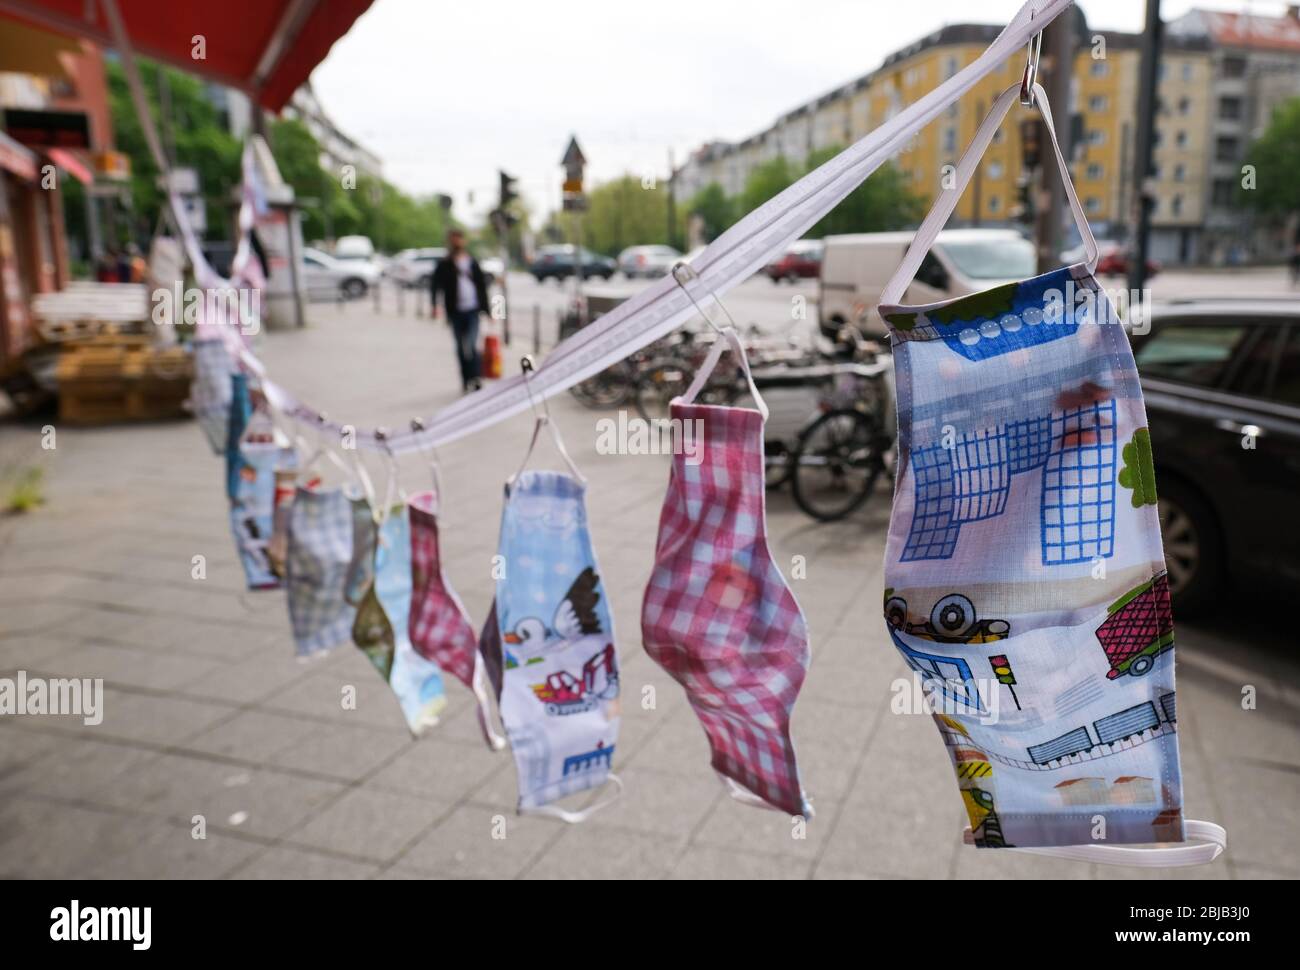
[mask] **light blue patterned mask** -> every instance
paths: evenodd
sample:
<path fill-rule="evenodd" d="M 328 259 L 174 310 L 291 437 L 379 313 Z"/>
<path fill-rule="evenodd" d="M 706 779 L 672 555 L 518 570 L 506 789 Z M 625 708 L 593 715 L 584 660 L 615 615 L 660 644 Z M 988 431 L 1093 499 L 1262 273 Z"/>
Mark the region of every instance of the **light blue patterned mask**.
<path fill-rule="evenodd" d="M 570 460 L 571 475 L 549 471 L 519 471 L 507 485 L 500 533 L 495 600 L 479 644 L 496 691 L 501 717 L 517 763 L 520 811 L 550 814 L 571 822 L 581 821 L 606 801 L 579 812 L 565 811 L 550 802 L 613 781 L 621 791 L 621 784 L 611 771 L 619 724 L 619 665 L 610 615 L 589 533 L 585 507 L 585 481 Z M 569 460 L 552 425 L 556 445 Z M 536 427 L 533 444 L 547 418 Z"/>
<path fill-rule="evenodd" d="M 1150 865 L 1198 864 L 1216 858 L 1227 840 L 1218 826 L 1184 820 L 1175 703 L 1172 617 L 1160 535 L 1146 415 L 1134 362 L 1122 325 L 1092 276 L 1096 247 L 1061 160 L 1068 195 L 1091 261 L 956 299 L 922 306 L 899 306 L 901 296 L 1019 90 L 1005 91 L 958 166 L 956 185 L 941 194 L 879 306 L 892 332 L 899 415 L 899 475 L 886 554 L 885 611 L 889 635 L 911 669 L 926 683 L 970 821 L 969 837 L 977 846 L 1023 848 L 1094 861 Z M 1186 842 L 1185 846 L 1137 851 L 1122 845 Z M 1044 93 L 1037 89 L 1048 132 L 1054 132 Z"/>

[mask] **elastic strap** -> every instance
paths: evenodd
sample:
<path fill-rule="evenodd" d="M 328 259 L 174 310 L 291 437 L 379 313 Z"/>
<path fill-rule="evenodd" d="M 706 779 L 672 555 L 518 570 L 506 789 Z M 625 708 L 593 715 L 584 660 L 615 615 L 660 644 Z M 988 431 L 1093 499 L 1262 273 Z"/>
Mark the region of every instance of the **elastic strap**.
<path fill-rule="evenodd" d="M 507 743 L 505 738 L 497 732 L 493 726 L 486 681 L 486 669 L 479 653 L 475 650 L 474 667 L 472 677 L 472 691 L 477 703 L 477 715 L 484 738 L 491 750 L 498 751 L 504 749 Z"/>
<path fill-rule="evenodd" d="M 616 774 L 610 773 L 607 777 L 607 782 L 615 784 L 616 790 L 603 800 L 595 803 L 580 811 L 570 811 L 555 805 L 546 805 L 530 808 L 519 808 L 519 815 L 537 815 L 557 818 L 569 824 L 580 824 L 597 812 L 618 800 L 623 791 L 623 784 L 621 780 Z"/>
<path fill-rule="evenodd" d="M 761 798 L 742 786 L 733 779 L 718 772 L 717 776 L 730 797 L 741 804 L 771 811 L 782 812 L 784 811 Z M 812 819 L 815 813 L 809 804 L 803 818 Z"/>
<path fill-rule="evenodd" d="M 691 404 L 703 388 L 716 366 L 723 352 L 730 346 L 734 353 L 744 373 L 752 397 L 764 420 L 768 419 L 769 411 L 754 382 L 745 350 L 736 330 L 730 326 L 718 331 L 720 338 L 715 341 L 707 357 L 698 370 L 692 383 L 678 401 L 683 404 Z"/>
<path fill-rule="evenodd" d="M 1188 820 L 1183 824 L 1187 843 L 1149 848 L 1099 844 L 1051 847 L 1033 847 L 1013 848 L 1012 851 L 1085 862 L 1151 868 L 1168 868 L 1204 865 L 1214 861 L 1227 849 L 1227 835 L 1225 829 L 1217 824 L 1198 820 Z"/>
<path fill-rule="evenodd" d="M 526 468 L 535 449 L 543 427 L 548 427 L 555 446 L 572 475 L 580 482 L 585 485 L 587 480 L 570 457 L 565 447 L 557 427 L 547 414 L 537 416 L 533 433 L 529 445 L 522 462 L 518 469 L 507 481 L 507 485 L 513 485 Z"/>
<path fill-rule="evenodd" d="M 879 304 L 887 306 L 899 305 L 908 286 L 913 280 L 925 256 L 948 221 L 994 135 L 1014 103 L 1018 103 L 1021 87 L 1018 81 L 1003 91 L 998 97 L 957 165 L 954 185 L 938 194 L 931 210 L 916 232 L 912 243 L 895 273 L 881 293 Z M 1035 104 L 1042 115 L 1060 172 L 1066 195 L 1085 248 L 1087 270 L 1094 273 L 1098 257 L 1098 247 L 1073 185 L 1069 169 L 1059 145 L 1047 95 L 1041 85 L 1034 84 Z"/>

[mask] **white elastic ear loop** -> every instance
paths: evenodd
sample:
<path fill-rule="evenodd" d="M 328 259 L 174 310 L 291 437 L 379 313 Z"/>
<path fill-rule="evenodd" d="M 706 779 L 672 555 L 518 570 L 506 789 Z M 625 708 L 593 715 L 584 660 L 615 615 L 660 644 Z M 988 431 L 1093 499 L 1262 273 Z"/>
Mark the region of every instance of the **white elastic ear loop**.
<path fill-rule="evenodd" d="M 507 743 L 506 739 L 495 730 L 492 720 L 486 681 L 486 670 L 480 654 L 476 650 L 472 678 L 472 691 L 477 703 L 477 714 L 481 730 L 490 749 L 496 752 L 504 749 Z"/>
<path fill-rule="evenodd" d="M 719 331 L 720 339 L 716 340 L 707 357 L 698 370 L 695 377 L 685 393 L 677 400 L 684 405 L 693 403 L 715 368 L 722 354 L 729 345 L 736 356 L 745 376 L 753 400 L 764 421 L 768 418 L 769 410 L 754 382 L 745 350 L 737 332 L 732 326 Z"/>
<path fill-rule="evenodd" d="M 730 797 L 741 804 L 771 811 L 784 813 L 783 810 L 761 798 L 742 786 L 733 779 L 720 773 L 715 773 Z M 815 814 L 811 804 L 807 804 L 807 811 L 802 815 L 806 819 L 812 819 Z"/>
<path fill-rule="evenodd" d="M 557 427 L 547 414 L 536 416 L 536 421 L 531 439 L 523 460 L 514 474 L 507 480 L 507 484 L 512 486 L 527 467 L 535 449 L 543 426 L 548 427 L 555 447 L 571 473 L 581 484 L 585 485 L 587 480 L 570 456 L 565 447 Z"/>
<path fill-rule="evenodd" d="M 1097 844 L 1051 847 L 1014 847 L 1009 850 L 1082 862 L 1150 868 L 1164 868 L 1187 867 L 1208 864 L 1218 858 L 1227 848 L 1227 834 L 1224 828 L 1214 823 L 1196 820 L 1186 820 L 1183 827 L 1188 844 L 1143 847 Z"/>
<path fill-rule="evenodd" d="M 608 797 L 579 811 L 570 811 L 555 805 L 546 805 L 530 808 L 522 808 L 518 810 L 520 815 L 536 815 L 554 817 L 570 824 L 580 824 L 602 809 L 614 803 L 622 795 L 624 786 L 619 775 L 609 773 L 606 782 L 614 784 L 615 790 Z"/>

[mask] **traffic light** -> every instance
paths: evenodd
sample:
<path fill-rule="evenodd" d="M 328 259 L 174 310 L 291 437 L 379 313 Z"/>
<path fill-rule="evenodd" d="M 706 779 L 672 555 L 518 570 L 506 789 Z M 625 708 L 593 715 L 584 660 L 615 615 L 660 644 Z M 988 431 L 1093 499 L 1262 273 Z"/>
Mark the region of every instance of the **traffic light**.
<path fill-rule="evenodd" d="M 507 209 L 512 201 L 518 197 L 516 188 L 517 178 L 510 176 L 505 172 L 499 169 L 499 207 L 503 210 Z"/>
<path fill-rule="evenodd" d="M 1016 685 L 1016 680 L 1006 655 L 997 655 L 988 658 L 990 663 L 997 678 L 1000 683 L 1006 685 Z"/>

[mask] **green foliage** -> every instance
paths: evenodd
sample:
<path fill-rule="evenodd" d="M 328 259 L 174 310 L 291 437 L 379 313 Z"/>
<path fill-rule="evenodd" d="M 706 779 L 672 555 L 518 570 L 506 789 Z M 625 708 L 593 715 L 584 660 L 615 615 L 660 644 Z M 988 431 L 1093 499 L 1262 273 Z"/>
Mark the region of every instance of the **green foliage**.
<path fill-rule="evenodd" d="M 1118 481 L 1121 486 L 1132 490 L 1131 504 L 1136 508 L 1149 504 L 1156 504 L 1157 498 L 1153 457 L 1149 431 L 1146 427 L 1135 430 L 1132 440 L 1123 446 L 1122 453 L 1123 466 L 1118 475 Z"/>
<path fill-rule="evenodd" d="M 204 83 L 191 76 L 146 60 L 137 61 L 153 119 L 167 145 L 159 109 L 159 72 L 164 71 L 170 95 L 170 129 L 175 165 L 196 169 L 207 210 L 208 234 L 211 238 L 226 238 L 229 229 L 231 191 L 239 183 L 240 142 L 223 127 L 219 113 L 204 93 Z M 159 173 L 148 148 L 120 62 L 106 63 L 110 107 L 116 147 L 130 157 L 132 171 L 130 189 L 132 214 L 127 228 L 131 236 L 145 238 L 152 233 L 163 199 L 158 183 Z M 107 240 L 116 245 L 126 240 Z"/>
<path fill-rule="evenodd" d="M 915 194 L 899 170 L 891 163 L 885 163 L 870 176 L 809 231 L 808 236 L 814 238 L 835 234 L 896 230 L 919 222 L 926 212 L 925 200 Z M 806 168 L 809 172 L 827 161 L 840 151 L 840 147 L 827 147 L 811 154 L 806 161 Z"/>
<path fill-rule="evenodd" d="M 688 215 L 699 216 L 703 224 L 703 234 L 705 242 L 710 242 L 732 225 L 736 221 L 735 200 L 727 196 L 722 186 L 716 183 L 710 183 L 698 192 L 687 204 L 686 211 Z"/>
<path fill-rule="evenodd" d="M 303 209 L 303 234 L 309 240 L 356 234 L 368 235 L 379 249 L 391 251 L 440 244 L 445 234 L 446 217 L 435 196 L 412 198 L 384 180 L 360 175 L 354 188 L 344 188 L 341 173 L 329 173 L 320 165 L 321 148 L 309 129 L 298 119 L 280 119 L 268 125 L 268 141 L 283 178 L 292 186 Z M 170 128 L 174 142 L 175 165 L 196 168 L 206 205 L 209 239 L 227 239 L 232 228 L 233 192 L 240 180 L 241 142 L 227 131 L 217 107 L 205 96 L 204 81 L 143 59 L 137 61 L 152 114 L 161 132 L 158 92 L 159 72 L 164 70 L 170 95 Z M 164 199 L 158 185 L 158 171 L 150 154 L 120 63 L 107 64 L 110 104 L 117 147 L 130 157 L 132 166 L 130 236 L 143 239 L 151 235 Z"/>
<path fill-rule="evenodd" d="M 783 156 L 778 156 L 759 165 L 752 170 L 739 197 L 740 215 L 748 214 L 778 194 L 794 182 L 800 174 Z"/>
<path fill-rule="evenodd" d="M 626 175 L 595 187 L 588 194 L 588 209 L 584 216 L 582 228 L 584 247 L 613 257 L 630 245 L 670 244 L 668 194 L 665 185 L 657 181 L 649 186 L 633 175 Z"/>
<path fill-rule="evenodd" d="M 1278 105 L 1275 109 L 1270 124 L 1258 140 L 1251 147 L 1245 162 L 1255 167 L 1257 183 L 1251 190 L 1240 185 L 1239 193 L 1242 203 L 1266 215 L 1284 218 L 1293 213 L 1300 212 L 1300 181 L 1295 176 L 1296 159 L 1300 159 L 1300 97 L 1295 97 Z"/>
<path fill-rule="evenodd" d="M 38 466 L 22 466 L 5 475 L 3 509 L 5 514 L 20 514 L 31 511 L 44 503 L 44 469 Z"/>

